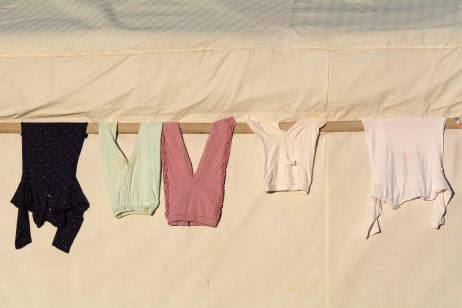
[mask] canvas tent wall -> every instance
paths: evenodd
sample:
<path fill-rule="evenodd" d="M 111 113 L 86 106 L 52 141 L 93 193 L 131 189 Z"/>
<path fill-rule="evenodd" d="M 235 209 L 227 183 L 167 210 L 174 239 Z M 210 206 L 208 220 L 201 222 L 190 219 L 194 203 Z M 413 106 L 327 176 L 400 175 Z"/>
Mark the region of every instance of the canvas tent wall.
<path fill-rule="evenodd" d="M 451 117 L 462 113 L 462 3 L 458 1 L 157 1 L 0 1 L 0 118 L 2 122 L 37 121 L 113 121 L 132 122 L 174 120 L 184 122 L 210 122 L 231 114 L 241 123 L 248 114 L 263 120 L 306 119 L 347 120 L 400 117 Z M 2 156 L 0 166 L 3 176 L 0 192 L 2 203 L 0 251 L 4 266 L 0 280 L 0 303 L 6 307 L 128 307 L 178 307 L 186 305 L 197 307 L 461 307 L 460 287 L 462 246 L 457 244 L 462 233 L 462 212 L 458 193 L 462 185 L 456 174 L 461 166 L 458 155 L 462 149 L 459 130 L 445 131 L 445 172 L 456 194 L 449 207 L 445 226 L 436 232 L 429 225 L 431 203 L 417 200 L 405 204 L 396 212 L 385 206 L 382 219 L 383 233 L 368 240 L 362 238 L 371 188 L 371 172 L 364 133 L 331 133 L 320 136 L 311 191 L 308 197 L 292 193 L 265 194 L 263 190 L 253 135 L 235 135 L 228 170 L 222 221 L 217 229 L 167 227 L 163 203 L 153 217 L 128 217 L 117 221 L 111 215 L 99 162 L 98 135 L 88 136 L 79 162 L 78 177 L 91 205 L 70 256 L 51 248 L 53 227 L 33 228 L 33 244 L 17 252 L 13 246 L 17 211 L 9 202 L 21 175 L 21 140 L 19 134 L 1 134 Z M 199 159 L 206 136 L 190 135 L 185 137 L 194 165 Z M 121 135 L 121 144 L 129 153 L 136 135 Z"/>

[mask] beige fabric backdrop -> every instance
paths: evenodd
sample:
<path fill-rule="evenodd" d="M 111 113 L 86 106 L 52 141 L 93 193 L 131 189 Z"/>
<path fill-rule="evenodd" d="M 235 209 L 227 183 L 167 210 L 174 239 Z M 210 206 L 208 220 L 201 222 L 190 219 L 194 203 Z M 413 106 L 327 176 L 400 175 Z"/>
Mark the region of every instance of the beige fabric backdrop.
<path fill-rule="evenodd" d="M 263 120 L 303 119 L 358 120 L 364 117 L 449 117 L 462 114 L 462 7 L 458 0 L 438 1 L 430 0 L 336 1 L 282 0 L 260 1 L 238 0 L 203 1 L 117 0 L 112 1 L 0 0 L 0 121 L 92 121 L 114 120 L 132 122 L 166 120 L 208 122 L 233 114 L 239 122 L 248 114 Z M 16 209 L 9 202 L 21 177 L 21 140 L 19 135 L 0 135 L 1 156 L 0 163 L 0 307 L 88 308 L 163 307 L 229 307 L 302 308 L 311 307 L 396 307 L 441 308 L 462 307 L 462 207 L 462 181 L 458 175 L 462 150 L 461 130 L 446 131 L 444 159 L 447 177 L 456 194 L 450 204 L 445 225 L 438 231 L 430 227 L 431 202 L 410 201 L 394 212 L 386 205 L 381 219 L 382 233 L 366 241 L 363 237 L 372 185 L 365 133 L 334 133 L 320 137 L 311 192 L 308 196 L 295 193 L 264 193 L 253 135 L 235 135 L 229 164 L 222 220 L 217 229 L 169 227 L 164 219 L 164 200 L 153 217 L 131 216 L 118 220 L 112 217 L 102 176 L 97 138 L 94 134 L 85 141 L 78 169 L 78 177 L 91 206 L 69 256 L 51 246 L 55 229 L 48 224 L 40 229 L 32 228 L 33 243 L 18 252 L 14 248 Z M 194 164 L 198 161 L 207 136 L 185 136 Z M 122 147 L 131 149 L 136 136 L 120 136 Z"/>
<path fill-rule="evenodd" d="M 448 49 L 347 50 L 327 51 L 308 49 L 289 49 L 245 48 L 232 50 L 172 52 L 137 55 L 50 57 L 0 58 L 0 100 L 0 120 L 9 121 L 22 119 L 58 121 L 91 121 L 114 120 L 131 122 L 159 120 L 170 120 L 198 122 L 215 120 L 232 113 L 238 121 L 243 121 L 247 114 L 266 120 L 301 119 L 357 120 L 363 117 L 419 117 L 452 116 L 462 112 L 462 48 Z"/>
<path fill-rule="evenodd" d="M 459 0 L 434 1 L 428 0 L 337 1 L 283 0 L 259 1 L 252 0 L 190 1 L 132 0 L 97 1 L 17 0 L 0 0 L 0 120 L 7 121 L 25 119 L 35 120 L 100 121 L 110 119 L 135 122 L 144 120 L 211 121 L 232 113 L 240 122 L 249 113 L 261 119 L 314 119 L 357 120 L 363 117 L 404 117 L 453 116 L 462 111 L 462 7 Z"/>
<path fill-rule="evenodd" d="M 2 206 L 0 222 L 0 256 L 3 266 L 0 277 L 0 307 L 272 307 L 460 307 L 462 303 L 461 260 L 462 209 L 459 193 L 462 182 L 456 173 L 462 167 L 457 155 L 462 152 L 461 131 L 446 131 L 445 162 L 447 176 L 456 193 L 449 207 L 446 223 L 439 231 L 430 227 L 431 202 L 410 201 L 394 212 L 386 205 L 380 221 L 384 232 L 367 240 L 363 238 L 371 185 L 366 139 L 364 133 L 338 133 L 324 134 L 320 137 L 311 192 L 308 196 L 295 193 L 264 193 L 252 135 L 235 135 L 227 174 L 226 189 L 222 219 L 217 229 L 202 227 L 169 227 L 165 221 L 163 200 L 154 216 L 130 216 L 118 220 L 112 217 L 101 172 L 97 135 L 89 136 L 85 142 L 78 168 L 78 178 L 91 204 L 82 227 L 69 256 L 50 246 L 55 230 L 48 223 L 40 229 L 32 227 L 33 243 L 21 250 L 14 250 L 16 209 L 9 201 L 19 181 L 21 168 L 21 144 L 19 135 L 0 135 L 2 154 L 0 167 L 3 177 L 0 193 Z M 206 135 L 186 135 L 186 142 L 196 167 L 206 139 Z M 124 150 L 129 153 L 136 136 L 123 134 L 120 138 Z"/>

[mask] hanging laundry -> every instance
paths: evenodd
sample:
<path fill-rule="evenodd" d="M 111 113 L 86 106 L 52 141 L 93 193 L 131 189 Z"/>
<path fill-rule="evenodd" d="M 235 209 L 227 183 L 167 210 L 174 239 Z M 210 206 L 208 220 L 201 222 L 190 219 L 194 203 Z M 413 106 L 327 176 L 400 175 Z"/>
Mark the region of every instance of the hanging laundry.
<path fill-rule="evenodd" d="M 107 189 L 113 213 L 116 218 L 120 218 L 132 214 L 138 214 L 153 215 L 159 204 L 161 162 L 160 159 L 160 142 L 162 127 L 162 123 L 140 123 L 137 139 L 132 153 L 130 159 L 123 153 L 117 142 L 117 123 L 113 122 L 108 123 L 99 123 L 99 133 L 100 149 L 103 171 Z"/>
<path fill-rule="evenodd" d="M 184 142 L 179 123 L 173 122 L 163 124 L 162 139 L 162 162 L 166 210 L 165 214 L 169 225 L 182 226 L 205 226 L 216 227 L 219 221 L 223 204 L 225 175 L 229 156 L 235 121 L 232 116 L 212 123 L 212 127 L 196 172 L 193 171 L 192 164 Z"/>
<path fill-rule="evenodd" d="M 28 211 L 32 213 L 33 220 L 39 228 L 47 221 L 58 228 L 52 244 L 59 249 L 68 253 L 75 238 L 83 222 L 84 212 L 89 208 L 89 204 L 82 190 L 76 177 L 76 171 L 79 157 L 86 134 L 87 123 L 21 123 L 23 171 L 20 183 L 11 201 L 18 209 L 18 214 L 15 245 L 18 250 L 32 242 Z"/>
<path fill-rule="evenodd" d="M 381 231 L 378 219 L 382 211 L 382 200 L 391 205 L 393 209 L 399 208 L 402 203 L 417 198 L 422 198 L 426 200 L 436 200 L 432 220 L 432 226 L 437 229 L 443 224 L 447 206 L 453 195 L 451 188 L 445 177 L 442 162 L 444 129 L 445 119 L 399 119 L 395 120 L 363 120 L 369 146 L 374 181 L 373 185 L 372 201 L 370 205 L 366 234 L 366 238 Z"/>
<path fill-rule="evenodd" d="M 311 186 L 314 160 L 315 156 L 317 142 L 320 128 L 326 124 L 326 121 L 297 121 L 288 131 L 280 130 L 278 122 L 263 122 L 257 121 L 249 117 L 247 121 L 248 125 L 256 135 L 256 146 L 260 161 L 263 177 L 264 190 L 268 192 L 283 191 L 297 191 L 308 194 Z"/>

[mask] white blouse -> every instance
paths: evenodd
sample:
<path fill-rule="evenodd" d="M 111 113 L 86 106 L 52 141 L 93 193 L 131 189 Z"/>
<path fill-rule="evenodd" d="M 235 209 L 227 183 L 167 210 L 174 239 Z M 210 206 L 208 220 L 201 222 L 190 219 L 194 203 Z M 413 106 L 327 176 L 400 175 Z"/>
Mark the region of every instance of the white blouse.
<path fill-rule="evenodd" d="M 454 194 L 444 174 L 442 158 L 443 152 L 443 137 L 445 118 L 429 119 L 401 119 L 363 120 L 369 147 L 373 174 L 373 184 L 372 201 L 370 205 L 366 234 L 366 238 L 380 231 L 378 219 L 382 211 L 381 201 L 388 203 L 395 209 L 399 208 L 402 203 L 417 198 L 436 201 L 432 218 L 432 226 L 437 229 L 443 224 L 447 205 Z"/>
<path fill-rule="evenodd" d="M 308 195 L 311 185 L 314 160 L 318 136 L 319 136 L 319 129 L 325 125 L 326 121 L 297 121 L 288 131 L 280 130 L 278 122 L 263 122 L 257 121 L 249 117 L 247 121 L 248 125 L 256 135 L 256 147 L 260 160 L 263 176 L 264 189 L 268 192 L 281 191 L 299 191 Z"/>

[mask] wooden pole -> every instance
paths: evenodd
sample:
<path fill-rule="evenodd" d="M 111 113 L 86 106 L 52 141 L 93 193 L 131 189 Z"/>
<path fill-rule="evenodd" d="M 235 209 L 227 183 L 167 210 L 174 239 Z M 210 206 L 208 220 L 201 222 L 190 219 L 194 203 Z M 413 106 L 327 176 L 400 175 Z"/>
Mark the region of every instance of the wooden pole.
<path fill-rule="evenodd" d="M 337 132 L 355 132 L 364 131 L 362 121 L 328 121 L 326 125 L 321 130 L 322 133 Z M 180 125 L 183 133 L 188 134 L 208 134 L 212 123 L 181 123 Z M 118 123 L 118 134 L 138 134 L 139 123 Z M 0 123 L 0 133 L 7 133 L 16 134 L 21 132 L 21 128 L 20 123 L 4 123 Z M 235 134 L 251 134 L 252 132 L 246 123 L 236 123 L 234 131 Z M 92 134 L 98 134 L 98 123 L 88 123 L 87 133 Z M 451 118 L 446 121 L 445 129 L 454 129 L 458 128 L 456 121 Z M 280 126 L 282 130 L 288 130 L 295 122 L 281 122 Z"/>

